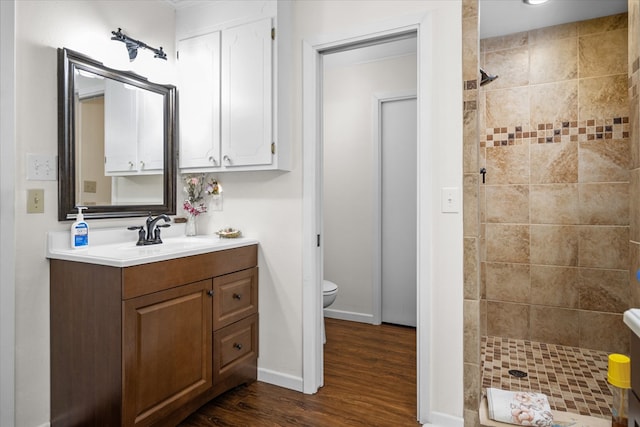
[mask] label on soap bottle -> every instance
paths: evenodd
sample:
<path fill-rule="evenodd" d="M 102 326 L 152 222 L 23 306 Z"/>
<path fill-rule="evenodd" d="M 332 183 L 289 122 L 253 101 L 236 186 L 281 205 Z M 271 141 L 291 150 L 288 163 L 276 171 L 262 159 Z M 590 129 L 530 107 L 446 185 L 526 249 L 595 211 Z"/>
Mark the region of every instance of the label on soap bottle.
<path fill-rule="evenodd" d="M 88 246 L 88 225 L 85 223 L 80 223 L 75 226 L 74 239 L 74 247 L 81 247 Z"/>

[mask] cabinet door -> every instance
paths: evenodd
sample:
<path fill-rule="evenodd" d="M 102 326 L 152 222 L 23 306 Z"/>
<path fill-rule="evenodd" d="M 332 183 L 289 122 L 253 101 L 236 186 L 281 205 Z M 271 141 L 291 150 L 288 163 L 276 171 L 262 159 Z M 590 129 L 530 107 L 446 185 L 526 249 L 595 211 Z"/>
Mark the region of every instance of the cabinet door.
<path fill-rule="evenodd" d="M 271 18 L 266 18 L 258 21 L 224 30 L 222 34 L 222 96 L 221 100 L 222 120 L 222 165 L 227 168 L 254 165 L 268 165 L 272 163 L 271 145 L 272 141 L 272 59 Z"/>
<path fill-rule="evenodd" d="M 122 172 L 136 173 L 137 169 L 137 140 L 138 136 L 137 125 L 137 90 L 127 88 L 123 83 L 109 79 L 105 79 L 104 111 L 105 117 L 105 174 L 110 175 L 117 175 Z"/>
<path fill-rule="evenodd" d="M 179 41 L 178 46 L 179 55 L 178 64 L 178 70 L 180 79 L 179 88 L 180 147 L 179 164 L 180 168 L 215 167 L 220 165 L 220 32 L 215 32 L 201 36 Z"/>
<path fill-rule="evenodd" d="M 212 280 L 205 280 L 124 301 L 123 370 L 124 386 L 122 403 L 124 425 L 150 425 L 212 387 L 212 301 L 209 292 L 212 288 Z"/>
<path fill-rule="evenodd" d="M 144 173 L 163 173 L 164 163 L 164 105 L 162 95 L 149 91 L 138 91 L 138 163 L 137 167 L 139 172 Z"/>

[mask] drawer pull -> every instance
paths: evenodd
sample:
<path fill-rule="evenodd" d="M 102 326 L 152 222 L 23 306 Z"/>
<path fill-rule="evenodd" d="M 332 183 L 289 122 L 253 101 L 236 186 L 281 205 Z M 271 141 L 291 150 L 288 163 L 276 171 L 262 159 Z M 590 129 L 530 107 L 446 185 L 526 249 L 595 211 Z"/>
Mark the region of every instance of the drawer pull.
<path fill-rule="evenodd" d="M 233 347 L 238 350 L 241 350 L 243 348 L 242 344 L 238 343 L 234 343 Z"/>
<path fill-rule="evenodd" d="M 233 295 L 233 299 L 235 299 L 240 300 L 242 296 L 240 295 L 242 294 L 234 293 Z"/>
<path fill-rule="evenodd" d="M 207 290 L 207 294 L 208 296 L 212 296 L 214 295 L 214 291 L 212 290 Z"/>

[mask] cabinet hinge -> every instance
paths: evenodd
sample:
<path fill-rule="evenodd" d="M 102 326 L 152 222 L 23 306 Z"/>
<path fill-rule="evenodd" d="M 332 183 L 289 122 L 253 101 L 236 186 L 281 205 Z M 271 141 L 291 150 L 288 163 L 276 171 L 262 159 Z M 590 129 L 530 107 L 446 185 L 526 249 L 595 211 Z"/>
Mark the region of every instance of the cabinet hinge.
<path fill-rule="evenodd" d="M 320 234 L 317 234 L 317 247 L 320 247 Z"/>
<path fill-rule="evenodd" d="M 275 40 L 276 34 L 276 30 L 274 26 L 271 30 L 271 36 L 272 40 Z"/>
<path fill-rule="evenodd" d="M 276 146 L 275 142 L 272 142 L 271 147 L 271 153 L 274 154 L 276 153 Z"/>
<path fill-rule="evenodd" d="M 176 59 L 179 60 L 179 51 L 176 51 Z"/>

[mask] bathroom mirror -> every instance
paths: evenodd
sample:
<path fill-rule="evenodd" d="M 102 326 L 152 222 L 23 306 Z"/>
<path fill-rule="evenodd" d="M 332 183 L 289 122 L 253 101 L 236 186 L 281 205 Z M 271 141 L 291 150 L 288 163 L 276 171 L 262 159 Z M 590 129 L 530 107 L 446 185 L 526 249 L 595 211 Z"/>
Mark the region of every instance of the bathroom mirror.
<path fill-rule="evenodd" d="M 86 206 L 84 218 L 109 218 L 143 216 L 161 213 L 175 214 L 176 198 L 176 90 L 175 86 L 152 83 L 145 78 L 132 72 L 112 69 L 84 55 L 62 47 L 58 52 L 58 137 L 59 141 L 58 158 L 59 189 L 58 218 L 61 221 L 75 218 L 77 205 Z"/>

